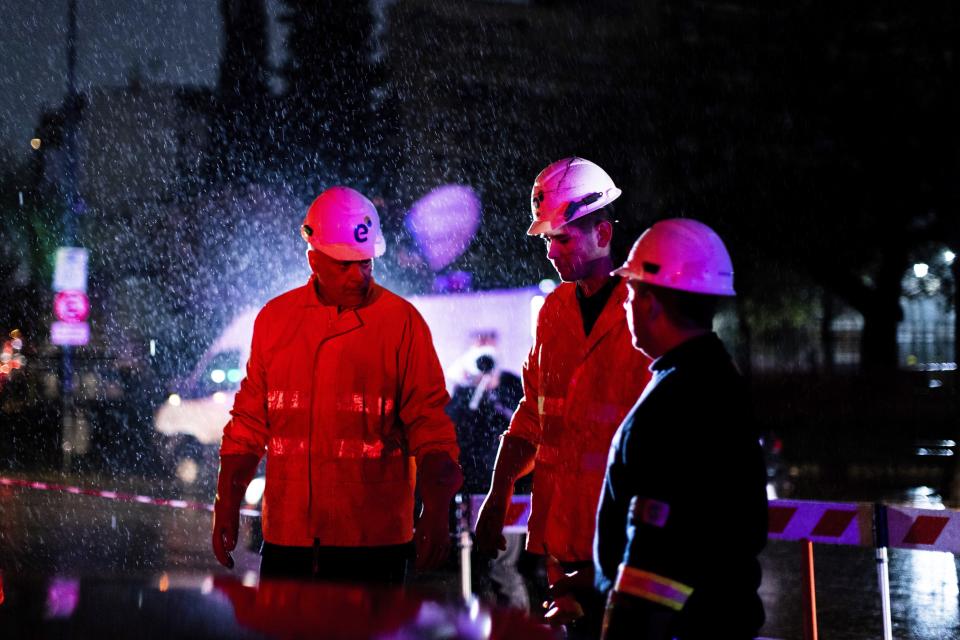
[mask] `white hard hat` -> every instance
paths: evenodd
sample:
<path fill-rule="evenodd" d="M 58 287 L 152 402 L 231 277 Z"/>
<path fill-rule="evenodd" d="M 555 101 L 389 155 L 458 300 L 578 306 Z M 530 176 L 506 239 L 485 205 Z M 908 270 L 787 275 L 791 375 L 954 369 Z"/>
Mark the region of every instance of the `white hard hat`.
<path fill-rule="evenodd" d="M 667 288 L 694 293 L 721 296 L 734 296 L 733 269 L 729 254 L 722 240 L 710 227 L 696 220 L 675 218 L 657 222 L 643 233 L 633 246 L 625 263 L 612 273 L 629 279 Z"/>
<path fill-rule="evenodd" d="M 348 187 L 337 186 L 325 190 L 309 207 L 300 230 L 303 238 L 311 247 L 336 260 L 352 261 L 369 259 L 383 255 L 386 245 L 381 231 L 378 213 L 373 203 L 360 193 Z"/>
<path fill-rule="evenodd" d="M 567 223 L 607 206 L 619 197 L 622 192 L 604 170 L 594 163 L 579 157 L 569 157 L 554 162 L 541 171 L 534 183 L 531 194 L 531 207 L 533 222 L 527 231 L 527 235 L 538 235 L 555 231 Z"/>

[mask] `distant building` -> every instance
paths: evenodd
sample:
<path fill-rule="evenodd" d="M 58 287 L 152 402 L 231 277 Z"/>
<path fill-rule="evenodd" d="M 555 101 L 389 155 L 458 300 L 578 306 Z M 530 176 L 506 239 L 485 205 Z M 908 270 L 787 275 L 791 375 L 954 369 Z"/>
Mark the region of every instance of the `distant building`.
<path fill-rule="evenodd" d="M 144 82 L 134 79 L 129 85 L 120 87 L 96 87 L 82 95 L 78 129 L 78 189 L 87 207 L 104 211 L 139 207 L 146 203 L 155 204 L 172 201 L 197 181 L 208 140 L 210 104 L 210 90 Z M 63 108 L 43 115 L 36 137 L 41 140 L 42 176 L 47 185 L 56 186 L 63 181 L 66 169 L 63 129 L 65 114 Z"/>

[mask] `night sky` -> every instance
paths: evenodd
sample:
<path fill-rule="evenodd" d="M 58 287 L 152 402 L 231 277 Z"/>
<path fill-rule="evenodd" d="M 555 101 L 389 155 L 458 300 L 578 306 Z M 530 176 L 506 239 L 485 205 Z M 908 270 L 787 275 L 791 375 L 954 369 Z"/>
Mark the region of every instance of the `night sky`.
<path fill-rule="evenodd" d="M 222 23 L 217 0 L 162 1 L 144 0 L 77 0 L 78 35 L 77 84 L 81 91 L 95 85 L 122 85 L 138 67 L 145 78 L 155 81 L 209 86 L 215 83 L 222 39 Z M 59 104 L 66 87 L 67 0 L 0 0 L 0 149 L 20 160 L 31 151 L 29 142 L 41 110 Z M 276 60 L 279 38 L 274 22 L 271 36 Z M 277 3 L 268 1 L 268 10 L 273 14 Z"/>

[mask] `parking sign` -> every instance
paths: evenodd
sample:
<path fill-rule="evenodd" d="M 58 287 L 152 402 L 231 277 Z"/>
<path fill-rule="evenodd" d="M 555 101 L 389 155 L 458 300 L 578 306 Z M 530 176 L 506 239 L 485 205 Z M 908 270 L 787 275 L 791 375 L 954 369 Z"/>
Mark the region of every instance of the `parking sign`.
<path fill-rule="evenodd" d="M 54 302 L 54 310 L 55 316 L 58 320 L 70 323 L 85 321 L 89 315 L 89 302 L 86 294 L 81 291 L 60 291 L 55 295 Z"/>

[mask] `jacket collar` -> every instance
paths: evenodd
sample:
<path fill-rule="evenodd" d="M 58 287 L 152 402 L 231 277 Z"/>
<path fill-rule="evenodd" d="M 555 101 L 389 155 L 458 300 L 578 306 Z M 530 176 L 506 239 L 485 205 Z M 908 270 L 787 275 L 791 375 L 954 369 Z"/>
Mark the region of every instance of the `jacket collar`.
<path fill-rule="evenodd" d="M 314 335 L 314 339 L 322 342 L 334 337 L 350 332 L 363 326 L 363 315 L 366 309 L 377 303 L 383 296 L 384 289 L 374 282 L 366 301 L 361 307 L 346 310 L 338 313 L 336 307 L 331 305 L 324 305 L 317 296 L 314 281 L 315 276 L 311 276 L 307 283 L 298 289 L 298 302 L 301 307 L 314 309 L 319 312 L 324 319 L 311 315 L 314 319 L 308 322 L 305 328 L 308 333 Z"/>
<path fill-rule="evenodd" d="M 335 306 L 323 304 L 317 295 L 315 282 L 316 276 L 312 275 L 304 285 L 297 289 L 299 306 L 308 307 L 325 307 L 336 312 Z M 363 304 L 356 308 L 354 311 L 368 307 L 372 305 L 382 297 L 383 289 L 379 284 L 373 282 L 366 299 Z"/>
<path fill-rule="evenodd" d="M 724 358 L 730 359 L 722 342 L 714 331 L 707 333 L 688 340 L 680 344 L 653 362 L 650 366 L 650 370 L 655 372 L 677 367 L 682 367 L 691 363 L 702 362 L 706 359 L 718 357 L 721 353 Z"/>
<path fill-rule="evenodd" d="M 622 306 L 627 297 L 628 292 L 625 280 L 621 280 L 615 287 L 589 335 L 584 334 L 582 318 L 574 283 L 566 283 L 557 289 L 557 294 L 561 294 L 560 301 L 563 306 L 563 317 L 577 319 L 566 324 L 565 329 L 584 345 L 584 354 L 588 353 L 609 333 L 620 326 L 626 327 L 625 313 Z"/>
<path fill-rule="evenodd" d="M 625 313 L 622 306 L 628 293 L 625 281 L 621 280 L 617 283 L 590 333 L 586 338 L 588 351 L 592 349 L 604 336 L 617 327 L 626 325 Z"/>
<path fill-rule="evenodd" d="M 582 343 L 585 339 L 582 320 L 576 293 L 576 283 L 562 283 L 555 291 L 553 295 L 557 295 L 561 308 L 561 318 L 565 321 L 560 325 L 563 329 L 571 334 L 571 337 Z"/>

